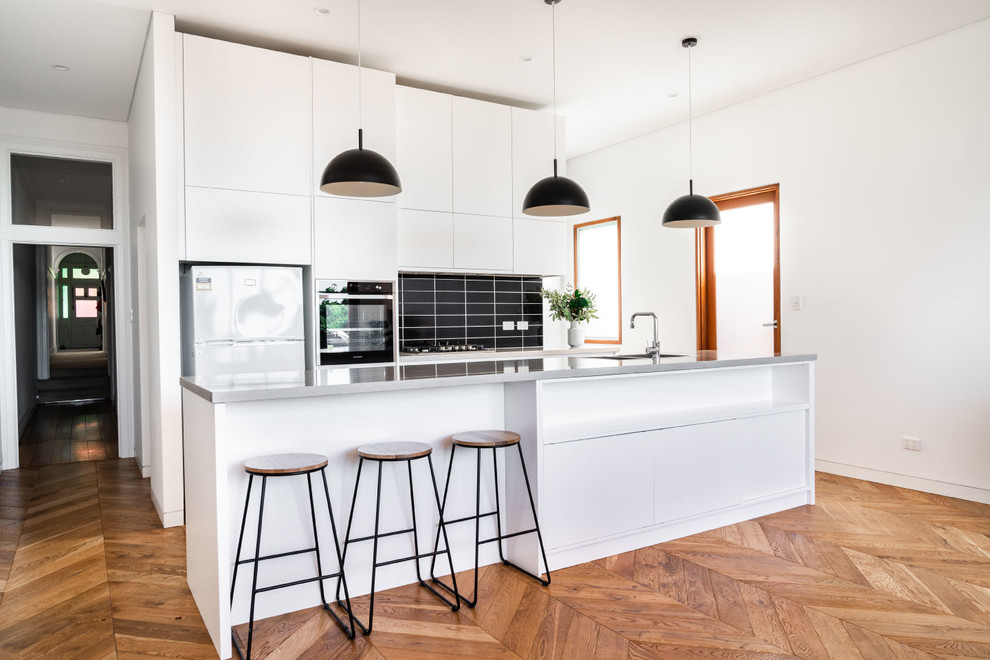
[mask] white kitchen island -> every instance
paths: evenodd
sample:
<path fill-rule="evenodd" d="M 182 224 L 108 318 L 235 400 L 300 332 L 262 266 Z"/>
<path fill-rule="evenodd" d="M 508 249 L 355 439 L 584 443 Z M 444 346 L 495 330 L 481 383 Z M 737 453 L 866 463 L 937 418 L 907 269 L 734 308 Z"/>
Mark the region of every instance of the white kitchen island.
<path fill-rule="evenodd" d="M 182 380 L 188 583 L 221 658 L 231 657 L 229 626 L 246 621 L 250 575 L 239 579 L 233 608 L 229 607 L 230 579 L 247 481 L 241 465 L 246 458 L 269 453 L 312 452 L 328 456 L 331 501 L 342 540 L 353 493 L 359 444 L 381 440 L 414 440 L 431 444 L 440 489 L 446 476 L 451 434 L 461 431 L 502 427 L 520 432 L 552 570 L 805 504 L 814 503 L 814 355 L 727 357 L 705 352 L 697 357 L 619 360 L 579 357 L 455 362 Z M 273 554 L 312 544 L 304 478 L 269 480 L 262 554 Z M 528 524 L 528 505 L 514 450 L 500 468 L 509 532 Z M 466 516 L 474 506 L 474 454 L 459 451 L 446 517 Z M 257 619 L 319 604 L 317 589 L 311 584 L 259 595 Z M 382 530 L 409 526 L 406 473 L 385 471 L 383 499 L 394 508 L 383 512 Z M 263 563 L 258 586 L 312 576 L 312 554 Z M 348 552 L 346 570 L 352 596 L 369 592 L 371 544 L 359 544 Z M 425 464 L 417 474 L 417 519 L 425 539 L 435 533 L 437 519 Z M 354 522 L 356 535 L 368 534 L 374 519 L 374 471 L 365 474 Z M 473 562 L 473 525 L 464 524 L 449 530 L 456 570 L 463 570 Z M 521 565 L 537 570 L 535 534 L 510 540 L 508 555 Z M 377 587 L 384 589 L 416 581 L 411 563 L 380 568 Z M 411 538 L 393 537 L 380 548 L 380 559 L 411 554 Z M 258 515 L 254 493 L 246 538 L 252 538 Z M 482 551 L 483 564 L 498 560 L 493 543 Z M 320 526 L 324 539 L 329 540 L 328 526 Z"/>

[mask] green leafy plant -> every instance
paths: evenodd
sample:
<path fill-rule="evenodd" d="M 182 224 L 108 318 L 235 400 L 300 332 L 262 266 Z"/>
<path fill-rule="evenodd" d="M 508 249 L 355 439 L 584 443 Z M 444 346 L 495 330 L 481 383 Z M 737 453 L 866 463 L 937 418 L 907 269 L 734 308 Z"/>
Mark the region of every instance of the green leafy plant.
<path fill-rule="evenodd" d="M 542 290 L 541 295 L 550 302 L 550 315 L 553 320 L 561 320 L 585 322 L 598 318 L 594 294 L 588 290 L 582 291 L 568 284 L 565 292 L 547 289 Z"/>

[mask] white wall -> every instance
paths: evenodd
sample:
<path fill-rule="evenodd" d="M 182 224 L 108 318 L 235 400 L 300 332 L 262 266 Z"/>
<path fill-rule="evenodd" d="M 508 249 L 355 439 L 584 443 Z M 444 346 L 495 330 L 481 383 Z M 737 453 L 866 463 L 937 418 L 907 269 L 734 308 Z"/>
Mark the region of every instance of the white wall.
<path fill-rule="evenodd" d="M 786 352 L 817 352 L 817 458 L 825 470 L 990 502 L 990 354 L 983 347 L 990 332 L 986 287 L 990 279 L 990 197 L 985 193 L 990 174 L 990 80 L 984 64 L 990 60 L 990 20 L 925 41 L 695 119 L 695 184 L 699 193 L 712 195 L 778 182 L 781 190 L 782 349 Z M 660 314 L 662 348 L 674 351 L 695 346 L 693 231 L 660 228 L 663 207 L 686 190 L 687 125 L 682 124 L 569 161 L 569 174 L 588 191 L 596 217 L 623 216 L 623 312 L 652 310 Z M 921 438 L 921 453 L 901 449 L 902 435 Z M 804 295 L 805 311 L 790 311 L 786 300 L 796 294 Z M 627 329 L 624 338 L 630 348 L 640 347 L 643 337 Z"/>
<path fill-rule="evenodd" d="M 165 526 L 182 524 L 182 467 L 179 329 L 178 262 L 178 183 L 176 60 L 177 53 L 173 16 L 153 13 L 128 122 L 130 149 L 130 215 L 134 224 L 132 234 L 132 269 L 146 285 L 138 294 L 146 298 L 135 307 L 146 312 L 132 327 L 132 340 L 141 347 L 135 366 L 135 378 L 140 388 L 140 414 L 136 418 L 146 423 L 135 422 L 136 448 L 143 473 L 150 472 L 152 499 Z"/>
<path fill-rule="evenodd" d="M 14 291 L 14 310 L 17 381 L 17 409 L 19 430 L 23 431 L 36 405 L 38 368 L 37 353 L 38 312 L 37 257 L 37 249 L 35 245 L 14 244 L 13 251 Z"/>

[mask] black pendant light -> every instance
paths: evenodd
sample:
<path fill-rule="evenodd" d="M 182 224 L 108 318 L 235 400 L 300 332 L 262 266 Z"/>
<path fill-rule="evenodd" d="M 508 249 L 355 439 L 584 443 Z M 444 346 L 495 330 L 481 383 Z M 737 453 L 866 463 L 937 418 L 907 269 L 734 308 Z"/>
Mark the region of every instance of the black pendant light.
<path fill-rule="evenodd" d="M 524 199 L 522 212 L 528 215 L 548 217 L 570 216 L 588 212 L 590 207 L 587 195 L 577 183 L 566 177 L 558 176 L 556 129 L 556 57 L 555 34 L 555 6 L 562 0 L 543 0 L 552 7 L 553 24 L 553 102 L 554 124 L 554 148 L 553 175 L 540 180 L 531 187 Z"/>
<path fill-rule="evenodd" d="M 394 195 L 401 192 L 401 184 L 396 169 L 384 156 L 363 146 L 363 128 L 358 128 L 358 148 L 342 152 L 331 160 L 324 170 L 321 180 L 320 190 L 329 194 L 352 197 L 380 197 Z M 359 127 L 362 121 L 361 30 L 361 2 L 358 0 L 358 59 Z"/>
<path fill-rule="evenodd" d="M 682 46 L 688 50 L 688 72 L 689 120 L 689 194 L 679 197 L 669 205 L 663 215 L 662 226 L 680 228 L 697 228 L 713 226 L 721 223 L 720 214 L 716 205 L 709 198 L 699 195 L 695 195 L 693 191 L 693 147 L 691 62 L 690 49 L 697 45 L 698 41 L 695 37 L 689 37 L 682 40 Z"/>

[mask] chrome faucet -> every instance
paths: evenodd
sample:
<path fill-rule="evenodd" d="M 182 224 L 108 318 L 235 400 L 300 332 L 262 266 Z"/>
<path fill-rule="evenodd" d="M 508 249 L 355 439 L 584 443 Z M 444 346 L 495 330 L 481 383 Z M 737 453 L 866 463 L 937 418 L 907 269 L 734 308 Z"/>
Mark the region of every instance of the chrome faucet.
<path fill-rule="evenodd" d="M 659 330 L 658 319 L 655 313 L 651 312 L 638 312 L 631 315 L 630 329 L 635 329 L 635 319 L 640 316 L 648 316 L 653 318 L 653 342 L 644 349 L 646 353 L 654 357 L 654 359 L 658 359 L 660 355 L 659 340 Z"/>

